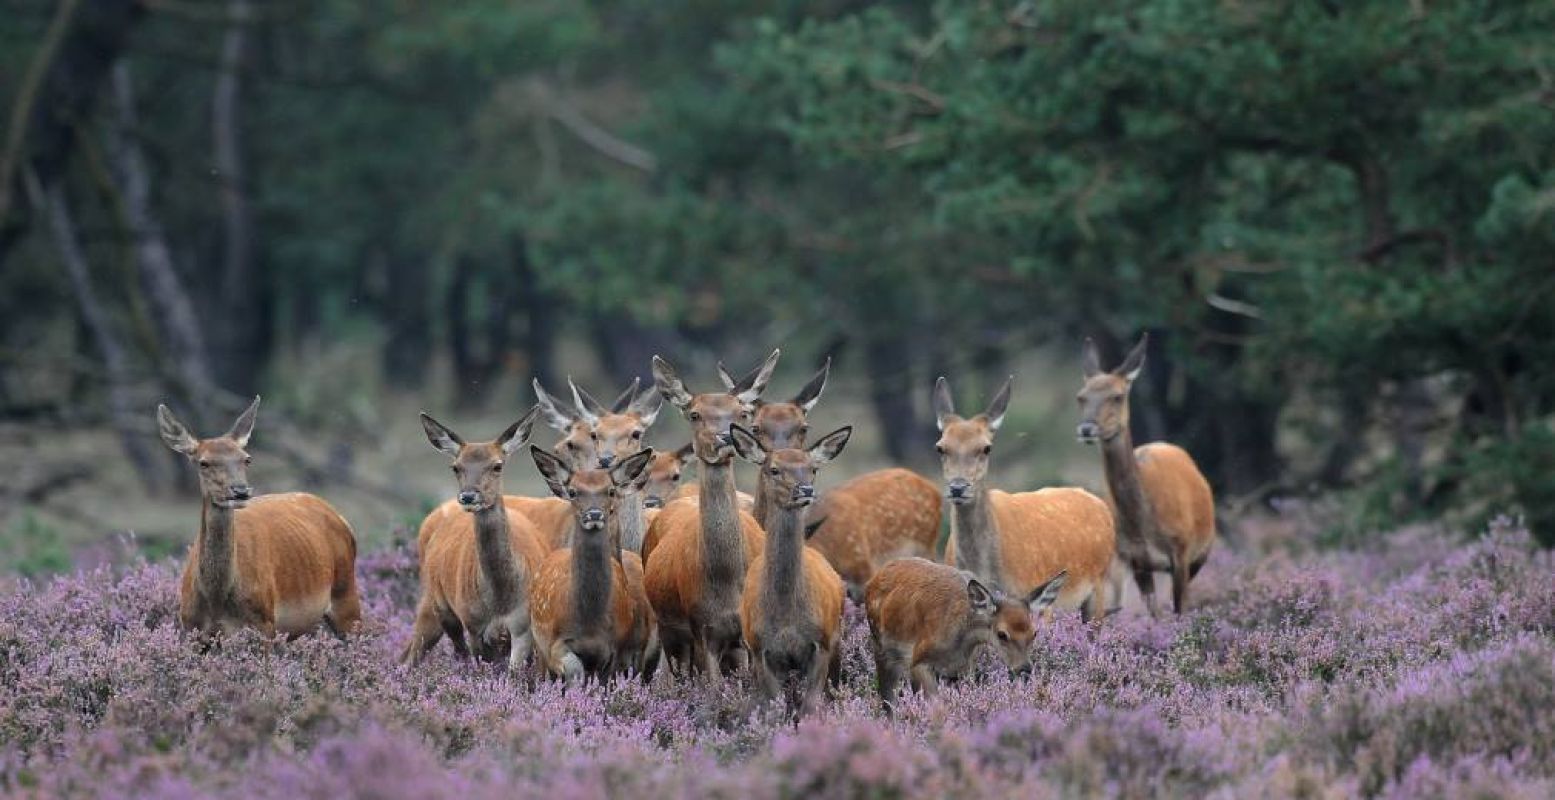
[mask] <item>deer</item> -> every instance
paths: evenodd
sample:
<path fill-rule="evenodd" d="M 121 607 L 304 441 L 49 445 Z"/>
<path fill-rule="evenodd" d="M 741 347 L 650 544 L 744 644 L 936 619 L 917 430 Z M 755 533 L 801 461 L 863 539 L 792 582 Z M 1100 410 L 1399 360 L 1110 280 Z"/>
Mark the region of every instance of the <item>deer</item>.
<path fill-rule="evenodd" d="M 649 476 L 643 490 L 644 508 L 652 513 L 675 499 L 683 473 L 694 457 L 693 445 L 689 442 L 676 450 L 657 451 L 649 469 Z"/>
<path fill-rule="evenodd" d="M 429 444 L 452 459 L 451 468 L 458 487 L 454 508 L 445 503 L 427 515 L 418 534 L 421 588 L 411 636 L 401 660 L 410 667 L 419 664 L 445 633 L 458 657 L 468 658 L 472 652 L 486 662 L 498 660 L 506 649 L 509 670 L 521 669 L 532 647 L 528 587 L 546 552 L 539 529 L 525 516 L 510 512 L 502 491 L 502 475 L 507 458 L 527 441 L 538 410 L 536 406 L 490 442 L 468 442 L 424 411 L 419 417 Z M 472 640 L 467 646 L 464 633 L 468 632 Z"/>
<path fill-rule="evenodd" d="M 640 489 L 654 454 L 651 448 L 638 451 L 604 469 L 574 469 L 559 457 L 531 444 L 531 458 L 553 494 L 567 501 L 575 516 L 571 546 L 548 554 L 530 586 L 532 632 L 537 659 L 547 672 L 575 684 L 586 676 L 600 678 L 632 668 L 648 682 L 658 661 L 658 642 L 653 613 L 642 590 L 641 563 L 634 552 L 625 555 L 637 569 L 637 582 L 633 587 L 615 541 L 621 506 L 633 502 L 640 504 Z"/>
<path fill-rule="evenodd" d="M 1018 599 L 984 584 L 975 574 L 916 556 L 893 560 L 876 573 L 866 588 L 865 605 L 882 704 L 890 711 L 905 675 L 914 690 L 929 696 L 937 691 L 940 679 L 958 679 L 969 669 L 976 654 L 984 648 L 993 648 L 1015 677 L 1023 677 L 1031 672 L 1030 648 L 1036 629 L 1032 620 L 1053 605 L 1067 579 L 1067 571 L 1060 571 Z"/>
<path fill-rule="evenodd" d="M 841 669 L 840 635 L 845 592 L 841 579 L 822 554 L 805 544 L 804 515 L 816 496 L 814 483 L 818 469 L 836 458 L 844 450 L 853 430 L 848 425 L 828 434 L 808 449 L 786 448 L 768 452 L 753 433 L 735 423 L 729 429 L 736 454 L 763 469 L 769 507 L 764 550 L 748 567 L 739 612 L 744 643 L 751 656 L 756 687 L 764 702 L 784 694 L 788 713 L 803 716 L 814 710 L 828 678 L 840 683 Z"/>
<path fill-rule="evenodd" d="M 667 504 L 652 521 L 647 537 L 658 544 L 646 552 L 645 587 L 659 624 L 662 645 L 673 672 L 701 672 L 709 677 L 744 666 L 745 656 L 739 610 L 748 565 L 763 551 L 764 531 L 749 513 L 737 509 L 732 460 L 734 456 L 731 425 L 750 423 L 754 408 L 775 367 L 781 351 L 775 350 L 748 380 L 725 392 L 693 394 L 669 363 L 656 355 L 652 361 L 656 388 L 691 424 L 694 453 L 700 463 L 699 494 L 695 502 L 683 500 Z"/>
<path fill-rule="evenodd" d="M 1076 436 L 1081 443 L 1100 446 L 1107 486 L 1115 517 L 1118 559 L 1132 574 L 1151 617 L 1158 615 L 1153 586 L 1155 572 L 1170 572 L 1174 613 L 1182 614 L 1186 606 L 1189 584 L 1208 558 L 1216 533 L 1214 498 L 1210 485 L 1186 450 L 1167 442 L 1153 442 L 1135 447 L 1129 425 L 1129 398 L 1131 387 L 1143 370 L 1149 333 L 1144 334 L 1116 370 L 1102 371 L 1095 342 L 1086 339 L 1082 356 L 1084 383 L 1076 398 L 1081 412 Z"/>
<path fill-rule="evenodd" d="M 933 554 L 940 533 L 941 505 L 939 489 L 930 481 L 906 468 L 890 468 L 863 473 L 825 492 L 811 508 L 807 530 L 810 546 L 822 553 L 843 578 L 850 597 L 858 601 L 875 568 L 896 556 Z M 831 361 L 829 357 L 820 369 L 789 402 L 759 401 L 751 431 L 769 453 L 785 447 L 803 448 L 808 430 L 808 414 L 816 405 L 827 382 Z M 764 492 L 767 481 L 763 470 L 757 484 L 754 516 L 766 526 L 767 505 Z M 719 373 L 726 386 L 734 386 L 735 380 L 719 363 Z"/>
<path fill-rule="evenodd" d="M 187 457 L 197 468 L 202 498 L 200 527 L 182 572 L 178 620 L 181 628 L 204 635 L 229 634 L 244 627 L 256 629 L 266 640 L 273 640 L 278 632 L 293 637 L 315 630 L 322 624 L 340 638 L 359 630 L 361 612 L 355 574 L 357 546 L 353 530 L 346 520 L 322 498 L 302 492 L 254 496 L 247 473 L 252 458 L 246 450 L 256 423 L 260 399 L 257 395 L 223 436 L 198 440 L 164 404 L 157 407 L 159 434 L 168 448 Z"/>
<path fill-rule="evenodd" d="M 568 382 L 574 401 L 572 408 L 554 399 L 536 378 L 532 382 L 544 423 L 564 434 L 552 451 L 575 469 L 607 468 L 617 460 L 633 454 L 642 448 L 648 430 L 656 420 L 662 400 L 656 392 L 638 394 L 640 379 L 634 379 L 607 409 L 574 382 L 569 375 Z M 555 550 L 566 546 L 573 528 L 571 507 L 556 497 L 533 498 L 509 497 L 508 507 L 528 516 L 543 532 L 548 549 Z"/>
<path fill-rule="evenodd" d="M 1005 381 L 984 412 L 969 419 L 956 415 L 947 379 L 939 377 L 934 392 L 936 422 L 941 434 L 936 446 L 942 465 L 951 520 L 951 536 L 945 551 L 945 563 L 972 572 L 984 584 L 1016 596 L 1026 596 L 1060 570 L 1068 573 L 1055 605 L 1064 608 L 1080 607 L 1085 620 L 1100 622 L 1105 615 L 1111 565 L 1116 551 L 1112 514 L 1104 501 L 1082 488 L 1060 487 L 1012 494 L 990 488 L 987 474 L 995 437 L 1007 411 L 1014 376 Z"/>

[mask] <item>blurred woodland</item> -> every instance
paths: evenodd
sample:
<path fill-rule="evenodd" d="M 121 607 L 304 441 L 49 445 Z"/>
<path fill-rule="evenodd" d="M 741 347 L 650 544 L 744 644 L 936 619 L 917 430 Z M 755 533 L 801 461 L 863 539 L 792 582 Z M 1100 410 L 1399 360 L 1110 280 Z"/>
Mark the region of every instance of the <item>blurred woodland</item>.
<path fill-rule="evenodd" d="M 719 357 L 739 373 L 780 344 L 789 392 L 829 353 L 838 379 L 825 404 L 853 402 L 882 460 L 933 471 L 929 386 L 944 373 L 977 405 L 1007 372 L 1061 400 L 1079 387 L 1079 342 L 1090 335 L 1112 361 L 1144 330 L 1152 334 L 1146 378 L 1135 388 L 1135 436 L 1184 444 L 1226 499 L 1302 494 L 1345 496 L 1357 528 L 1418 518 L 1477 520 L 1502 511 L 1522 513 L 1545 542 L 1555 539 L 1555 3 L 1544 2 L 947 0 L 940 2 L 229 0 L 3 0 L 0 50 L 0 539 L 22 549 L 56 529 L 115 525 L 114 504 L 151 497 L 192 533 L 191 474 L 156 442 L 153 407 L 164 399 L 202 431 L 218 432 L 255 392 L 265 396 L 256 449 L 328 494 L 332 482 L 415 517 L 392 472 L 434 466 L 426 491 L 451 489 L 413 423 L 418 405 L 508 422 L 532 404 L 531 376 L 561 391 L 570 373 L 610 398 L 658 352 L 676 355 L 708 386 Z M 1095 461 L 1073 441 L 1072 399 L 1043 416 L 1044 442 Z M 357 452 L 388 437 L 400 446 L 373 463 Z M 81 496 L 99 498 L 99 510 L 77 516 Z M 661 421 L 656 444 L 684 435 Z"/>

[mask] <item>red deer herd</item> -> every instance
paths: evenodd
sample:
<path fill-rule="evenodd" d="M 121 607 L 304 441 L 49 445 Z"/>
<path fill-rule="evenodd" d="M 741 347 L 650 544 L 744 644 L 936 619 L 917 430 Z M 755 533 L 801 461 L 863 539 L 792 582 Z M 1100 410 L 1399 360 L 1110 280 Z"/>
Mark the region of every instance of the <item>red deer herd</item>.
<path fill-rule="evenodd" d="M 944 489 L 906 469 L 865 472 L 823 493 L 816 490 L 817 471 L 844 453 L 852 427 L 811 438 L 808 416 L 823 396 L 830 360 L 790 400 L 763 400 L 780 352 L 738 380 L 719 364 L 720 389 L 697 393 L 664 358 L 653 357 L 653 390 L 634 382 L 607 407 L 569 379 L 570 406 L 534 382 L 537 404 L 492 441 L 470 442 L 424 412 L 420 419 L 429 443 L 449 457 L 457 493 L 426 516 L 419 529 L 420 597 L 402 661 L 415 666 L 446 635 L 456 654 L 522 666 L 531 656 L 542 671 L 570 682 L 630 673 L 652 681 L 661 660 L 674 677 L 746 674 L 761 700 L 782 699 L 789 713 L 807 714 L 840 679 L 844 598 L 861 603 L 868 621 L 880 695 L 889 710 L 905 678 L 920 693 L 965 673 L 980 650 L 991 649 L 1016 674 L 1028 673 L 1036 620 L 1065 607 L 1098 624 L 1119 603 L 1112 570 L 1133 574 L 1149 614 L 1155 616 L 1154 573 L 1170 575 L 1174 612 L 1186 609 L 1188 586 L 1210 553 L 1216 531 L 1210 487 L 1186 451 L 1161 441 L 1134 447 L 1129 431 L 1129 392 L 1144 365 L 1147 340 L 1142 338 L 1118 368 L 1103 371 L 1094 344 L 1085 342 L 1077 436 L 1100 447 L 1109 499 L 1070 486 L 1009 493 L 990 486 L 990 463 L 1013 388 L 1007 380 L 980 414 L 960 416 L 944 377 L 932 392 Z M 265 636 L 302 634 L 323 625 L 341 637 L 357 630 L 360 619 L 353 529 L 327 502 L 308 493 L 253 496 L 247 480 L 248 444 L 260 405 L 257 397 L 224 436 L 196 439 L 165 406 L 157 408 L 161 438 L 196 464 L 203 498 L 200 529 L 182 574 L 179 619 L 184 628 L 208 635 L 251 626 Z M 646 440 L 666 401 L 691 427 L 691 443 L 674 450 L 653 450 Z M 515 457 L 536 467 L 553 497 L 531 498 L 503 494 L 503 472 Z M 563 435 L 551 449 L 526 444 L 537 420 Z M 736 490 L 735 460 L 756 465 L 754 496 Z M 941 562 L 935 560 L 944 499 L 951 530 Z"/>

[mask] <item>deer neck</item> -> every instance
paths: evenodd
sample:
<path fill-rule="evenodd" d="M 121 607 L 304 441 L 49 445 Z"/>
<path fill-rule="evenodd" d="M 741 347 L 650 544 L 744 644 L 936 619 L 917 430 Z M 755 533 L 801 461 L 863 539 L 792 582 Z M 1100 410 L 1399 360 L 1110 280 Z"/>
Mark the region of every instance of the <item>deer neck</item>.
<path fill-rule="evenodd" d="M 737 512 L 732 460 L 717 464 L 702 463 L 700 471 L 700 519 L 703 555 L 704 586 L 718 594 L 729 594 L 728 602 L 736 602 L 732 594 L 737 593 L 746 568 L 744 543 L 739 516 Z"/>
<path fill-rule="evenodd" d="M 646 516 L 642 492 L 632 492 L 622 497 L 614 514 L 610 518 L 609 523 L 610 537 L 614 545 L 614 551 L 618 561 L 624 549 L 640 554 L 646 530 Z"/>
<path fill-rule="evenodd" d="M 761 465 L 758 470 L 758 478 L 755 491 L 753 509 L 753 517 L 766 529 L 769 525 L 769 516 L 774 512 L 774 505 L 771 501 L 771 494 L 767 472 L 767 467 L 771 463 L 770 459 Z"/>
<path fill-rule="evenodd" d="M 476 511 L 474 520 L 477 543 L 477 559 L 481 581 L 494 606 L 498 608 L 510 608 L 517 602 L 519 591 L 516 560 L 512 548 L 505 504 L 499 500 L 496 504 Z"/>
<path fill-rule="evenodd" d="M 790 509 L 779 508 L 774 504 L 769 516 L 764 554 L 765 558 L 762 590 L 763 596 L 762 611 L 769 626 L 792 620 L 800 601 L 805 595 L 804 575 L 802 567 L 802 557 L 804 545 L 803 524 L 806 508 L 802 506 Z"/>
<path fill-rule="evenodd" d="M 596 533 L 592 534 L 575 525 L 573 535 L 571 567 L 573 594 L 572 598 L 574 618 L 579 630 L 596 631 L 605 627 L 612 599 L 613 583 L 613 567 L 612 554 L 618 551 L 610 536 L 600 536 Z"/>
<path fill-rule="evenodd" d="M 1115 512 L 1120 545 L 1141 547 L 1147 544 L 1154 527 L 1154 514 L 1142 482 L 1130 431 L 1125 428 L 1118 435 L 1101 443 L 1105 475 Z"/>
<path fill-rule="evenodd" d="M 979 481 L 970 500 L 964 503 L 951 505 L 951 533 L 956 545 L 956 567 L 971 571 L 980 578 L 1002 586 L 1003 578 L 997 527 L 993 517 L 991 501 L 984 481 Z"/>
<path fill-rule="evenodd" d="M 195 565 L 195 583 L 198 595 L 209 600 L 217 600 L 230 596 L 235 589 L 236 579 L 234 538 L 236 509 L 218 506 L 206 499 L 203 505 L 200 531 L 197 541 L 198 556 Z"/>

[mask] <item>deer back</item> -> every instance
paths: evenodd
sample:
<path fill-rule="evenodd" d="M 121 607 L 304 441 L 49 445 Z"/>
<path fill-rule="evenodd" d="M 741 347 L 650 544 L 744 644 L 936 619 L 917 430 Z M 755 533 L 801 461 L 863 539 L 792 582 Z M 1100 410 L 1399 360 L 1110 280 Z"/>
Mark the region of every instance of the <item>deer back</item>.
<path fill-rule="evenodd" d="M 1191 456 L 1179 446 L 1166 443 L 1151 443 L 1136 448 L 1135 455 L 1141 482 L 1150 500 L 1157 524 L 1164 534 L 1183 547 L 1191 563 L 1202 558 L 1212 546 L 1215 536 L 1215 513 L 1213 492 Z"/>
<path fill-rule="evenodd" d="M 1013 494 L 995 490 L 988 492 L 1000 548 L 1002 588 L 1016 597 L 1027 594 L 1061 570 L 1068 570 L 1068 579 L 1055 605 L 1067 608 L 1076 607 L 1104 584 L 1116 549 L 1113 515 L 1107 503 L 1088 491 L 1070 486 Z M 944 562 L 956 564 L 954 537 L 947 545 Z"/>
<path fill-rule="evenodd" d="M 808 517 L 821 525 L 808 543 L 823 555 L 848 583 L 861 587 L 867 584 L 877 568 L 896 557 L 934 554 L 941 529 L 941 492 L 935 484 L 908 469 L 890 468 L 859 475 L 826 492 Z"/>

